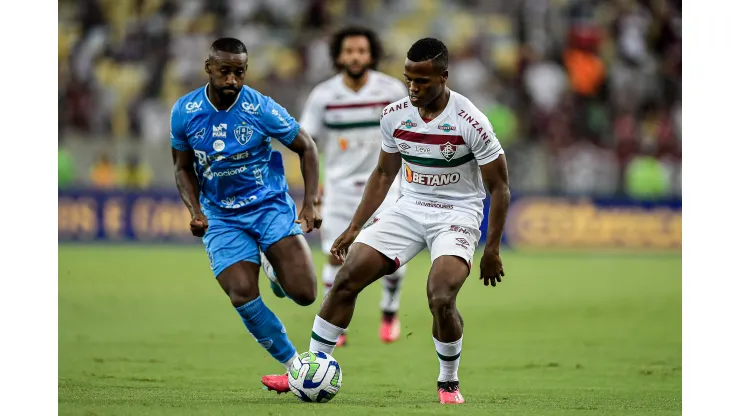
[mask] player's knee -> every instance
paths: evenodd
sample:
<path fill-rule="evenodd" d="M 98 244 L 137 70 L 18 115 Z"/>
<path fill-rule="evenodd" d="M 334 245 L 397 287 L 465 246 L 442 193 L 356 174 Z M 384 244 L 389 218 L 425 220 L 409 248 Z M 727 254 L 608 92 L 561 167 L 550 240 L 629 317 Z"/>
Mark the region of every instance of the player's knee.
<path fill-rule="evenodd" d="M 314 303 L 316 299 L 317 295 L 316 285 L 315 283 L 311 285 L 303 285 L 300 289 L 293 292 L 289 294 L 290 298 L 296 303 L 301 306 L 308 306 Z"/>
<path fill-rule="evenodd" d="M 239 307 L 256 299 L 258 295 L 257 291 L 247 285 L 242 285 L 244 286 L 233 287 L 228 290 L 227 294 L 232 304 L 235 308 Z"/>
<path fill-rule="evenodd" d="M 444 315 L 455 309 L 455 303 L 456 297 L 453 292 L 444 290 L 446 291 L 434 291 L 428 293 L 428 304 L 431 312 L 435 315 Z"/>
<path fill-rule="evenodd" d="M 352 279 L 351 277 L 352 273 L 350 269 L 346 267 L 342 267 L 337 273 L 336 278 L 331 290 L 332 296 L 337 296 L 341 298 L 349 298 L 356 297 L 362 289 L 357 283 L 357 279 Z"/>

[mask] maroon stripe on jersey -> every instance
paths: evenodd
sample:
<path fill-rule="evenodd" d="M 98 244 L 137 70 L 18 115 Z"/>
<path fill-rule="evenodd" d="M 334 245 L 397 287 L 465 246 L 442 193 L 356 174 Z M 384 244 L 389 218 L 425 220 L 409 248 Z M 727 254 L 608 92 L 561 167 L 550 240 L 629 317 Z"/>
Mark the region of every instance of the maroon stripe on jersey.
<path fill-rule="evenodd" d="M 328 110 L 345 109 L 354 108 L 377 107 L 384 107 L 391 103 L 387 101 L 383 101 L 381 102 L 372 102 L 360 103 L 338 104 L 332 104 L 326 105 L 325 109 Z"/>
<path fill-rule="evenodd" d="M 458 135 L 452 135 L 430 134 L 421 133 L 398 129 L 393 132 L 393 137 L 412 142 L 426 144 L 445 144 L 448 142 L 454 145 L 464 145 L 465 143 L 462 136 Z"/>

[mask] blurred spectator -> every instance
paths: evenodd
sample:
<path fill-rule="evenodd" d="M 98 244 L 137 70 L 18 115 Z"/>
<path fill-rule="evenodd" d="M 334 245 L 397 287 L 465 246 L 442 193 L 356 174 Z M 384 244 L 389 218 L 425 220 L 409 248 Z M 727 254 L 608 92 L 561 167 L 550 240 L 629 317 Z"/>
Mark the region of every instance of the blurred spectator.
<path fill-rule="evenodd" d="M 119 169 L 118 182 L 123 188 L 132 189 L 144 189 L 149 186 L 152 178 L 151 169 L 146 164 L 142 163 L 136 155 L 131 155 L 125 164 Z"/>
<path fill-rule="evenodd" d="M 75 176 L 75 162 L 70 152 L 61 148 L 58 151 L 58 188 L 62 189 L 70 187 L 74 184 Z"/>
<path fill-rule="evenodd" d="M 627 194 L 631 197 L 640 200 L 645 200 L 658 199 L 667 196 L 670 189 L 670 185 L 669 172 L 655 157 L 647 155 L 641 155 L 633 158 L 629 163 L 626 170 L 626 184 Z"/>
<path fill-rule="evenodd" d="M 109 189 L 115 187 L 116 183 L 116 170 L 107 153 L 102 153 L 93 165 L 90 174 L 90 178 L 94 187 L 102 189 Z"/>

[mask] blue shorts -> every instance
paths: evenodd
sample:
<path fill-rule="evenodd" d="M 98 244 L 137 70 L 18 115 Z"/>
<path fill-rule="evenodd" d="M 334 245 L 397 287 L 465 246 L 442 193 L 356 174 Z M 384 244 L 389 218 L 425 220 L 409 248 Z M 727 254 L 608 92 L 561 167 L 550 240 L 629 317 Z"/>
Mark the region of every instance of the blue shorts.
<path fill-rule="evenodd" d="M 210 262 L 210 266 L 216 278 L 226 268 L 240 261 L 247 261 L 260 264 L 259 250 L 264 251 L 273 244 L 286 237 L 303 234 L 300 224 L 296 224 L 297 214 L 295 203 L 287 193 L 283 193 L 262 202 L 259 206 L 251 207 L 247 210 L 238 210 L 234 212 L 212 209 L 203 206 L 203 210 L 208 220 L 209 226 L 203 240 Z"/>

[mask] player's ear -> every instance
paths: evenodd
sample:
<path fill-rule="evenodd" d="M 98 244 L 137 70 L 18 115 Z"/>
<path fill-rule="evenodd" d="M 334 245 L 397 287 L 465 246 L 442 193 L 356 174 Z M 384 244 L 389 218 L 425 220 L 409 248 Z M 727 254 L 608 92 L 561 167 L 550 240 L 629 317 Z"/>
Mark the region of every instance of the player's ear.
<path fill-rule="evenodd" d="M 441 83 L 446 83 L 448 76 L 448 70 L 444 70 L 441 75 Z"/>
<path fill-rule="evenodd" d="M 205 72 L 209 75 L 211 75 L 210 66 L 210 61 L 208 58 L 205 62 L 204 69 L 205 67 Z"/>

